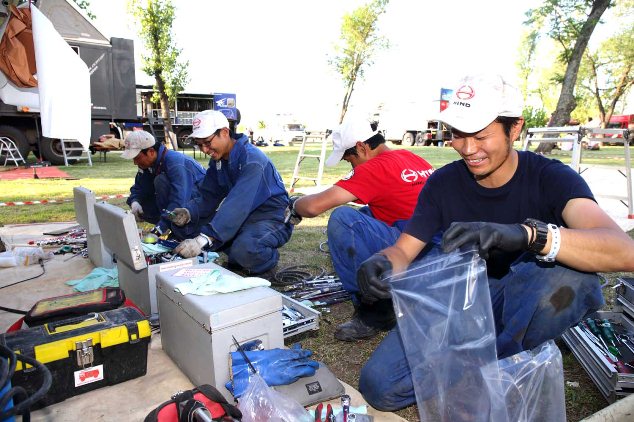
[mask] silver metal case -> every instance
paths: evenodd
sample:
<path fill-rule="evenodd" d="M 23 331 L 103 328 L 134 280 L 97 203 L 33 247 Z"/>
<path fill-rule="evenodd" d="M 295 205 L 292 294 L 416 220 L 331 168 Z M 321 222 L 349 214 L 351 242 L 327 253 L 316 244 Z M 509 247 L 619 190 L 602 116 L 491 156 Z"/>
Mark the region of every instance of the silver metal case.
<path fill-rule="evenodd" d="M 159 264 L 147 265 L 134 215 L 116 206 L 105 203 L 97 203 L 94 207 L 95 213 L 100 226 L 104 228 L 102 236 L 105 245 L 111 250 L 117 261 L 119 284 L 124 291 L 127 297 L 131 300 L 147 315 L 155 315 L 159 312 L 157 303 L 156 284 L 156 275 L 163 272 L 179 268 L 190 267 L 197 263 L 197 258 L 191 258 Z"/>
<path fill-rule="evenodd" d="M 161 335 L 163 349 L 195 385 L 212 384 L 221 391 L 230 402 L 233 398 L 224 385 L 229 379 L 229 353 L 237 350 L 232 341 L 232 335 L 241 343 L 251 340 L 260 339 L 265 349 L 280 348 L 284 347 L 282 329 L 282 295 L 267 287 L 259 287 L 226 294 L 217 294 L 205 296 L 186 295 L 173 291 L 176 285 L 188 280 L 188 276 L 175 276 L 178 270 L 157 274 L 158 303 L 161 323 Z M 206 268 L 220 270 L 222 274 L 237 275 L 213 263 L 197 265 L 196 269 Z"/>
<path fill-rule="evenodd" d="M 111 251 L 105 246 L 102 239 L 101 232 L 97 219 L 95 215 L 94 206 L 96 201 L 94 193 L 89 189 L 82 187 L 73 187 L 75 213 L 77 222 L 85 229 L 86 233 L 88 252 L 89 257 L 91 261 L 96 267 L 112 268 L 116 265 L 113 260 Z"/>

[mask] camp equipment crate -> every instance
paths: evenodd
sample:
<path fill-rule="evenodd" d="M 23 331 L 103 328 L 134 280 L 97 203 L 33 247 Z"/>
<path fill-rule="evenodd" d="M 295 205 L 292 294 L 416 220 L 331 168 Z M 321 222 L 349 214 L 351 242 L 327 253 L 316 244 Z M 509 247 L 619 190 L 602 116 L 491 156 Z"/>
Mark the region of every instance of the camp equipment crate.
<path fill-rule="evenodd" d="M 53 322 L 39 326 L 1 335 L 0 342 L 15 352 L 35 358 L 50 370 L 52 377 L 52 386 L 46 395 L 33 408 L 40 408 L 101 387 L 115 384 L 144 375 L 147 369 L 147 353 L 151 332 L 149 322 L 137 309 L 126 307 Z M 28 365 L 26 369 L 18 362 L 12 381 L 13 386 L 21 386 L 26 389 L 30 396 L 42 383 L 41 374 Z"/>
<path fill-rule="evenodd" d="M 175 286 L 203 273 L 218 270 L 223 275 L 234 277 L 238 276 L 224 268 L 212 263 L 208 263 L 189 268 L 157 274 L 157 292 L 160 317 L 162 348 L 195 385 L 208 384 L 214 385 L 230 402 L 233 398 L 223 385 L 229 380 L 229 353 L 237 350 L 232 337 L 240 343 L 259 339 L 265 349 L 284 347 L 282 327 L 282 295 L 267 287 L 257 287 L 231 293 L 202 296 L 189 294 L 185 295 L 175 291 Z"/>

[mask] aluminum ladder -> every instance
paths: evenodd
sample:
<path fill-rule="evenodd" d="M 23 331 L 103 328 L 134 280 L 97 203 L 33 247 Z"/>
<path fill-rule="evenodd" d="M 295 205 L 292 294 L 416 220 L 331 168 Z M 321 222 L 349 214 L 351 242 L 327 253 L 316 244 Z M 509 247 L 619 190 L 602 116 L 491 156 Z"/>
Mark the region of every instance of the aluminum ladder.
<path fill-rule="evenodd" d="M 304 136 L 299 150 L 291 181 L 289 188 L 289 192 L 293 193 L 295 185 L 299 180 L 310 180 L 314 182 L 316 186 L 321 186 L 321 181 L 323 175 L 327 142 L 327 132 L 313 132 Z M 316 177 L 300 176 L 300 168 L 305 158 L 314 158 L 318 160 L 318 169 Z M 309 139 L 321 141 L 321 149 L 320 154 L 306 154 L 305 152 L 306 144 Z"/>
<path fill-rule="evenodd" d="M 12 162 L 17 167 L 19 167 L 19 163 L 26 164 L 26 162 L 13 140 L 9 138 L 5 137 L 0 137 L 0 156 L 5 153 L 3 166 L 6 166 L 8 161 Z"/>
<path fill-rule="evenodd" d="M 68 153 L 74 151 L 81 151 L 81 154 L 78 156 L 73 156 L 69 158 L 72 160 L 80 160 L 85 159 L 88 161 L 88 165 L 92 166 L 91 152 L 87 149 L 84 149 L 82 145 L 76 140 L 72 139 L 61 139 L 60 142 L 64 159 L 65 166 L 69 166 L 68 159 Z M 80 146 L 75 146 L 78 144 Z"/>

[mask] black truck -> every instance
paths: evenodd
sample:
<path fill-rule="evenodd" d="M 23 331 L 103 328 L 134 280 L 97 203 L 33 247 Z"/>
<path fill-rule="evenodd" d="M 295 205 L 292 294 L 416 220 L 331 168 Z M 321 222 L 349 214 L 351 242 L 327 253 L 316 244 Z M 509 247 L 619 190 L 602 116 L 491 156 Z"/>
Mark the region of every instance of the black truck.
<path fill-rule="evenodd" d="M 136 99 L 134 48 L 132 40 L 120 38 L 107 39 L 72 5 L 65 0 L 36 0 L 32 2 L 48 18 L 59 33 L 88 66 L 90 77 L 92 107 L 91 112 L 91 143 L 104 134 L 113 133 L 119 138 L 123 137 L 123 127 L 126 122 L 138 122 Z M 41 126 L 38 113 L 0 102 L 0 134 L 13 140 L 24 158 L 32 152 L 54 165 L 63 165 L 64 161 L 60 140 L 42 137 L 40 130 Z M 71 157 L 82 152 L 70 151 Z"/>

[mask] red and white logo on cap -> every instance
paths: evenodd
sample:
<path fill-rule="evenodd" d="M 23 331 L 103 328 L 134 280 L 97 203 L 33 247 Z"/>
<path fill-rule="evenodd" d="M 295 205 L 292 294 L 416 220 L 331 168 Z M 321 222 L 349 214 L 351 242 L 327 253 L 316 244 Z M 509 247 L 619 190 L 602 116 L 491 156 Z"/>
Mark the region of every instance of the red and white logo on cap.
<path fill-rule="evenodd" d="M 458 99 L 465 100 L 469 100 L 473 98 L 475 94 L 474 90 L 471 86 L 467 85 L 462 85 L 456 92 L 456 96 Z"/>
<path fill-rule="evenodd" d="M 198 129 L 200 127 L 201 121 L 199 118 L 195 118 L 193 121 L 193 129 Z"/>

